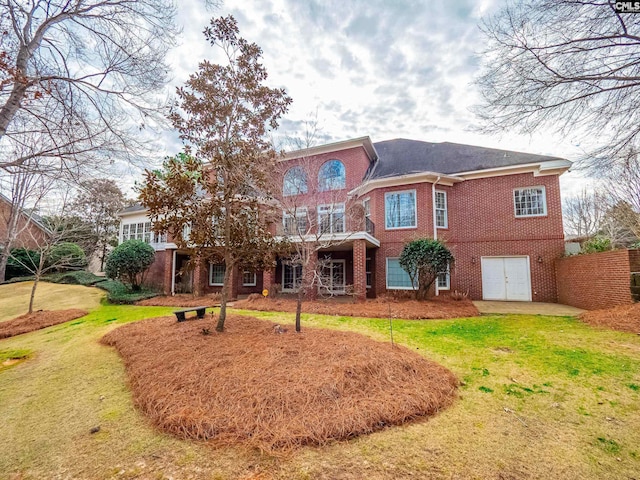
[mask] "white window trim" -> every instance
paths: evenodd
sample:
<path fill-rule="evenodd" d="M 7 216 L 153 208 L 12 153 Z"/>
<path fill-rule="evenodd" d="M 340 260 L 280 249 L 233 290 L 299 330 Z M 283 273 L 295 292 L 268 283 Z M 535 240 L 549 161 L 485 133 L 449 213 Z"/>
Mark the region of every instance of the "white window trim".
<path fill-rule="evenodd" d="M 370 219 L 371 217 L 371 201 L 370 203 L 371 198 L 370 197 L 366 197 L 366 198 L 362 200 L 362 203 L 365 214 L 365 217 Z M 369 208 L 368 207 L 368 212 L 367 214 L 367 209 L 364 204 L 368 204 Z"/>
<path fill-rule="evenodd" d="M 439 285 L 439 281 L 440 273 L 436 278 L 436 286 L 439 292 L 440 291 L 445 291 L 450 290 L 450 265 L 447 265 L 447 269 L 445 273 L 446 277 L 446 284 L 445 286 L 441 286 Z"/>
<path fill-rule="evenodd" d="M 414 291 L 418 288 L 415 286 L 409 287 L 389 286 L 388 281 L 389 266 L 388 265 L 389 260 L 399 260 L 399 257 L 386 257 L 385 273 L 385 277 L 386 289 L 389 290 L 397 290 Z"/>
<path fill-rule="evenodd" d="M 366 265 L 368 262 L 371 266 L 372 264 L 372 257 L 366 257 L 365 264 L 365 279 L 366 289 L 370 289 L 372 288 L 372 284 L 368 284 L 367 281 L 367 277 L 370 273 L 373 281 L 373 271 L 371 270 L 367 270 Z"/>
<path fill-rule="evenodd" d="M 284 287 L 285 283 L 285 265 L 287 265 L 292 268 L 294 269 L 293 277 L 293 281 L 294 287 L 297 282 L 298 279 L 295 274 L 296 266 L 298 265 L 294 265 L 290 263 L 292 262 L 285 262 L 287 263 L 283 263 L 282 268 L 281 283 L 282 287 L 281 288 L 282 292 L 287 293 L 295 293 L 300 289 L 298 288 L 286 288 Z"/>
<path fill-rule="evenodd" d="M 528 186 L 524 187 L 514 188 L 512 192 L 512 199 L 514 211 L 515 218 L 526 218 L 543 217 L 548 215 L 547 205 L 546 188 L 544 185 L 537 185 L 533 186 Z M 516 199 L 515 192 L 517 191 L 524 190 L 527 189 L 541 189 L 542 191 L 543 201 L 544 213 L 540 214 L 524 215 L 518 215 L 517 212 Z"/>
<path fill-rule="evenodd" d="M 410 190 L 405 190 L 386 192 L 384 198 L 385 230 L 397 230 L 416 229 L 418 223 L 417 200 L 417 193 L 416 189 L 408 189 Z M 410 193 L 413 192 L 414 196 L 414 203 L 415 223 L 413 226 L 393 227 L 389 227 L 387 224 L 388 215 L 387 217 L 387 197 L 390 195 L 395 195 L 405 193 Z"/>
<path fill-rule="evenodd" d="M 224 286 L 224 281 L 221 283 L 214 283 L 213 280 L 213 267 L 216 265 L 221 265 L 223 264 L 218 264 L 210 263 L 209 274 L 209 285 L 212 286 Z"/>
<path fill-rule="evenodd" d="M 297 232 L 297 219 L 300 217 L 308 218 L 308 212 L 307 207 L 301 207 L 296 209 L 295 208 L 295 212 L 291 212 L 283 211 L 282 222 L 283 230 L 286 235 L 292 235 L 305 234 L 308 232 Z M 290 218 L 296 217 L 296 232 L 287 232 L 286 224 L 286 220 Z M 309 226 L 307 221 L 307 231 Z"/>
<path fill-rule="evenodd" d="M 435 190 L 436 196 L 436 198 L 438 194 L 443 194 L 444 196 L 444 209 L 440 209 L 435 205 L 434 204 L 434 208 L 436 212 L 436 222 L 437 220 L 437 211 L 442 210 L 444 211 L 444 226 L 436 225 L 436 228 L 443 229 L 448 229 L 448 203 L 447 192 L 442 190 Z"/>
<path fill-rule="evenodd" d="M 335 203 L 333 204 L 323 204 L 317 206 L 317 220 L 318 230 L 320 229 L 322 224 L 321 219 L 322 212 L 324 209 L 324 213 L 330 215 L 331 219 L 330 226 L 331 224 L 331 232 L 323 232 L 323 234 L 327 234 L 346 233 L 346 220 L 345 203 Z M 333 215 L 336 213 L 342 213 L 342 232 L 334 232 L 334 228 Z"/>
<path fill-rule="evenodd" d="M 257 276 L 256 272 L 248 270 L 244 270 L 243 273 L 243 283 L 242 285 L 246 287 L 249 286 L 256 286 L 257 284 Z M 248 283 L 245 283 L 244 278 L 245 274 L 252 274 L 253 281 Z"/>

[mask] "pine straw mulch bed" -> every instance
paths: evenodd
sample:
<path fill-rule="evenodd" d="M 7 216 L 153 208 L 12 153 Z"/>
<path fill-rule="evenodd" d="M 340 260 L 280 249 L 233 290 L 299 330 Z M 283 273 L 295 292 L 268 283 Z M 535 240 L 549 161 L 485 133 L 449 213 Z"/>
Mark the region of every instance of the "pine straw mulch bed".
<path fill-rule="evenodd" d="M 62 310 L 52 311 L 40 310 L 29 314 L 25 314 L 10 320 L 0 322 L 0 339 L 27 333 L 59 324 L 85 316 L 89 312 L 79 309 Z"/>
<path fill-rule="evenodd" d="M 177 294 L 173 296 L 159 296 L 139 301 L 134 304 L 140 306 L 160 306 L 183 307 L 212 306 L 220 304 L 220 294 L 213 294 L 201 296 L 198 297 L 191 294 Z"/>
<path fill-rule="evenodd" d="M 421 319 L 442 319 L 479 316 L 479 312 L 473 303 L 469 300 L 453 300 L 445 297 L 426 301 L 382 299 L 370 300 L 359 303 L 338 303 L 330 300 L 324 301 L 306 301 L 302 303 L 302 310 L 305 313 L 375 318 L 384 318 Z M 268 299 L 263 298 L 235 301 L 232 308 L 265 311 L 273 311 L 296 312 L 296 301 L 289 299 Z"/>
<path fill-rule="evenodd" d="M 218 446 L 237 444 L 253 447 L 269 452 L 285 452 L 303 445 L 323 445 L 330 441 L 350 438 L 432 415 L 451 404 L 455 397 L 458 381 L 450 371 L 406 348 L 375 341 L 357 333 L 308 328 L 298 335 L 290 329 L 278 334 L 280 328 L 272 323 L 245 316 L 228 315 L 224 333 L 214 332 L 216 317 L 207 315 L 205 319 L 178 323 L 174 317 L 163 317 L 134 323 L 116 329 L 102 338 L 101 343 L 115 347 L 124 360 L 136 405 L 162 430 L 182 438 L 207 440 Z M 203 328 L 211 331 L 203 335 Z"/>
<path fill-rule="evenodd" d="M 582 313 L 579 318 L 584 322 L 594 326 L 605 327 L 621 331 L 640 334 L 640 303 L 625 305 L 615 307 L 608 309 L 590 311 Z"/>

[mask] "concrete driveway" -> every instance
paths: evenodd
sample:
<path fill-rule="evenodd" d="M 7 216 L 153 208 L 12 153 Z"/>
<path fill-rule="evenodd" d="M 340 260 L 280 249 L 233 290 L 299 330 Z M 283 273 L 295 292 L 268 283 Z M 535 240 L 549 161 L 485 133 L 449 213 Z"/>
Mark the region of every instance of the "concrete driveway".
<path fill-rule="evenodd" d="M 553 303 L 531 302 L 484 301 L 473 301 L 474 304 L 482 314 L 533 314 L 557 316 L 576 316 L 585 311 L 571 306 Z"/>

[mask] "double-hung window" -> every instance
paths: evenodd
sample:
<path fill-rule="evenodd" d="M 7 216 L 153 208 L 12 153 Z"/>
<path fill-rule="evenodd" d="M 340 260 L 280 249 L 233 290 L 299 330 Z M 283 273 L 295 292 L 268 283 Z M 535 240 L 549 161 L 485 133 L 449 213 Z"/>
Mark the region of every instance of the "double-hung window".
<path fill-rule="evenodd" d="M 440 273 L 437 277 L 437 286 L 439 290 L 449 290 L 450 288 L 450 265 L 447 265 L 446 271 Z"/>
<path fill-rule="evenodd" d="M 210 264 L 209 281 L 210 286 L 223 286 L 224 284 L 225 268 L 225 264 Z"/>
<path fill-rule="evenodd" d="M 436 227 L 439 228 L 448 228 L 448 219 L 447 200 L 447 196 L 446 192 L 442 191 L 435 191 L 435 205 Z"/>
<path fill-rule="evenodd" d="M 307 208 L 302 209 L 296 209 L 295 212 L 287 212 L 283 213 L 283 224 L 285 235 L 297 235 L 295 234 L 305 235 L 308 231 L 308 227 Z"/>
<path fill-rule="evenodd" d="M 532 187 L 517 189 L 514 190 L 514 202 L 515 216 L 518 218 L 527 217 L 544 216 L 547 214 L 546 203 L 546 192 L 544 186 L 538 186 L 536 187 Z"/>
<path fill-rule="evenodd" d="M 345 233 L 345 207 L 343 203 L 339 204 L 323 205 L 318 205 L 318 221 L 319 233 L 323 234 L 326 233 Z"/>
<path fill-rule="evenodd" d="M 416 208 L 416 190 L 408 190 L 410 191 L 392 192 L 385 193 L 385 225 L 387 229 L 414 228 L 417 226 Z"/>
<path fill-rule="evenodd" d="M 246 270 L 244 271 L 243 272 L 243 286 L 256 286 L 257 282 L 256 273 L 253 271 Z"/>

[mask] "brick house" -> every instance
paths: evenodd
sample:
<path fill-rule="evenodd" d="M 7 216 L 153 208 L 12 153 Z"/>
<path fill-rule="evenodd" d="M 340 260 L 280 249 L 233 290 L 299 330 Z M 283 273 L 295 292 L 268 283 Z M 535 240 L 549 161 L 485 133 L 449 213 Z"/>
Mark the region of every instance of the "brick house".
<path fill-rule="evenodd" d="M 275 233 L 279 235 L 306 227 L 327 240 L 319 253 L 331 283 L 328 287 L 334 295 L 348 292 L 351 285 L 357 297 L 373 297 L 391 290 L 412 290 L 408 275 L 399 267 L 398 258 L 406 242 L 418 238 L 437 238 L 445 241 L 455 257 L 455 263 L 437 279 L 436 294 L 454 290 L 468 292 L 472 299 L 556 302 L 557 296 L 554 261 L 565 252 L 560 195 L 559 176 L 570 168 L 571 162 L 561 158 L 449 143 L 433 143 L 403 139 L 372 143 L 368 136 L 287 153 L 279 162 L 283 201 L 295 200 L 301 215 L 284 212 L 282 225 Z M 153 244 L 158 253 L 148 278 L 168 294 L 191 290 L 196 283 L 203 292 L 219 291 L 225 265 L 214 265 L 189 273 L 180 273 L 188 257 L 171 243 L 155 235 L 142 207 L 134 206 L 121 212 L 121 239 L 138 238 Z M 295 291 L 300 270 L 285 258 L 277 258 L 274 270 L 262 272 L 237 271 L 232 273 L 232 295 L 259 292 L 277 282 L 285 293 Z"/>
<path fill-rule="evenodd" d="M 15 218 L 16 226 L 16 238 L 11 241 L 11 248 L 22 248 L 33 249 L 37 248 L 39 243 L 51 233 L 43 223 L 41 218 L 34 213 L 26 210 L 17 211 L 14 207 L 11 199 L 0 193 L 0 242 L 6 243 L 8 235 L 8 226 Z M 17 212 L 17 218 L 12 216 Z"/>

